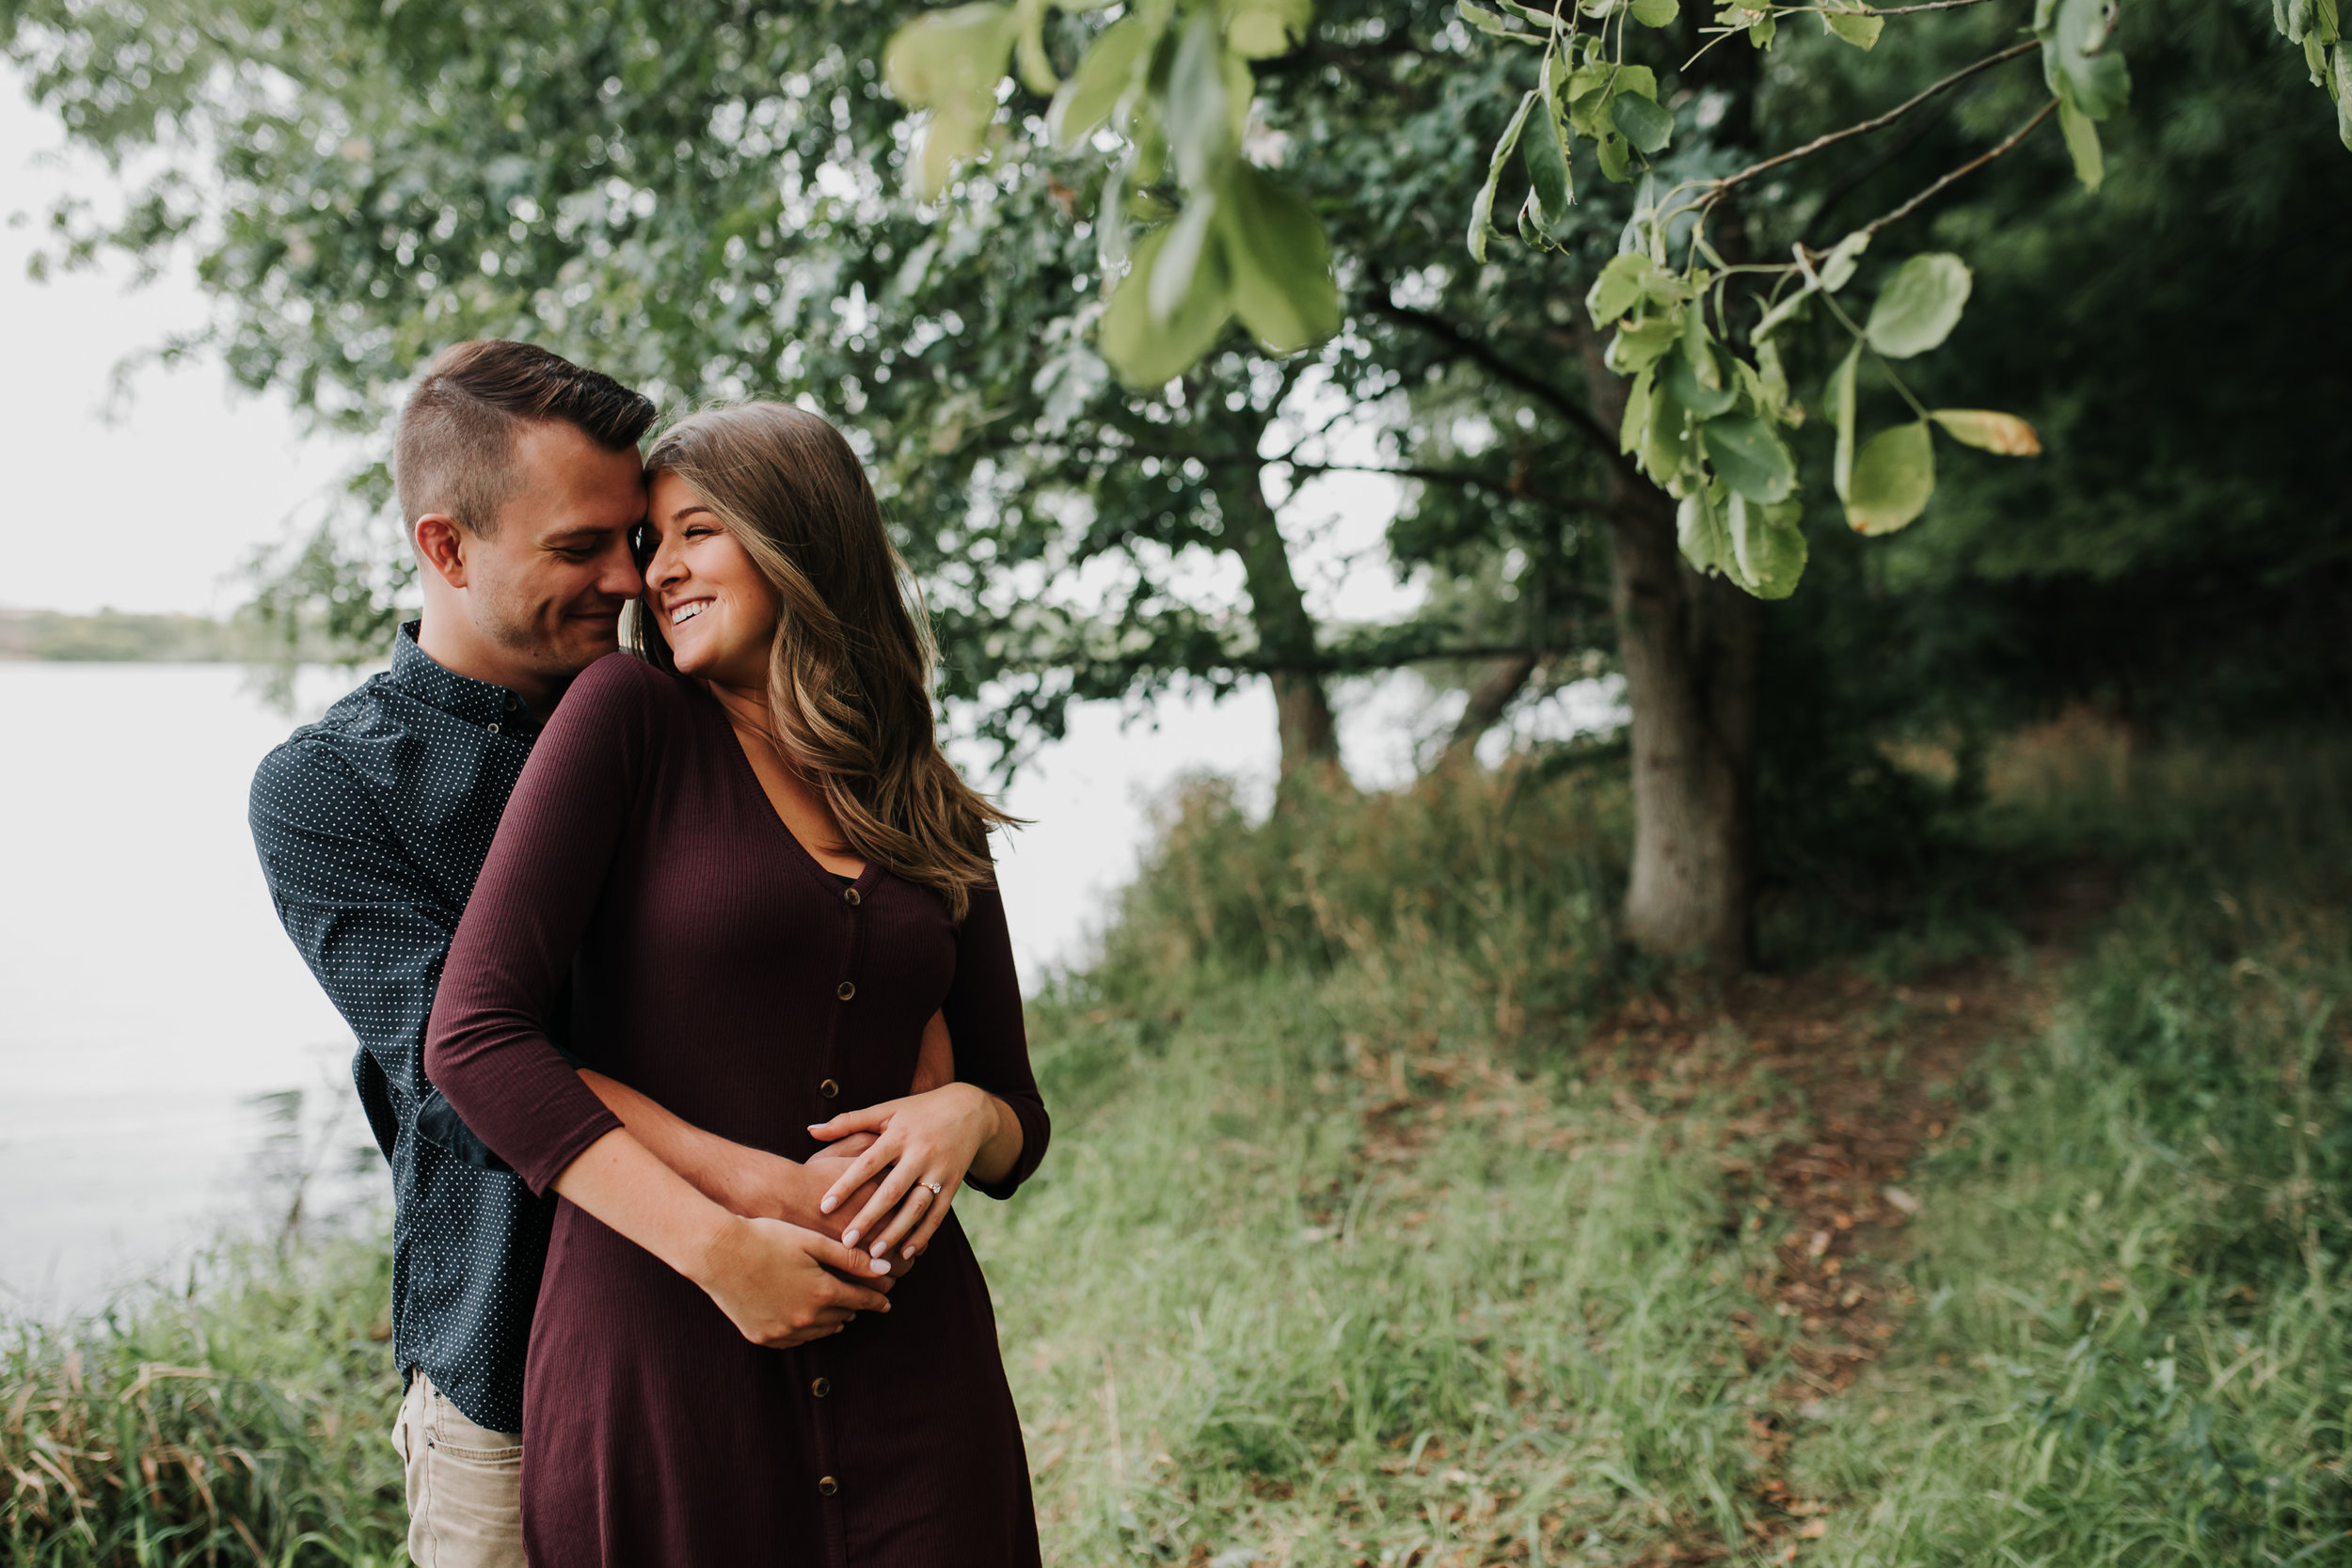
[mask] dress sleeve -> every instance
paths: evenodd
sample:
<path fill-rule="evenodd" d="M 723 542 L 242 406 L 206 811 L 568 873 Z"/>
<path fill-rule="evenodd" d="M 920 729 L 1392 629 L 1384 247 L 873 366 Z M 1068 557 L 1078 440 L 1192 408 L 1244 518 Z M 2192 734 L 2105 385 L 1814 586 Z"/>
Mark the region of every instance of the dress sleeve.
<path fill-rule="evenodd" d="M 453 943 L 427 1034 L 425 1071 L 465 1120 L 535 1192 L 544 1194 L 579 1154 L 623 1123 L 589 1090 L 552 1041 L 548 1028 L 568 986 L 573 957 L 602 893 L 651 762 L 658 717 L 651 684 L 667 678 L 620 653 L 591 666 L 561 702 L 517 783 Z"/>
<path fill-rule="evenodd" d="M 966 1183 L 992 1197 L 1008 1198 L 1039 1166 L 1050 1137 L 1050 1123 L 1028 1057 L 1021 997 L 1001 894 L 993 888 L 973 891 L 967 917 L 959 928 L 956 972 L 943 1008 L 954 1045 L 957 1078 L 995 1095 L 1010 1106 L 1023 1128 L 1023 1148 L 1011 1170 L 999 1181 L 986 1183 L 969 1176 Z"/>

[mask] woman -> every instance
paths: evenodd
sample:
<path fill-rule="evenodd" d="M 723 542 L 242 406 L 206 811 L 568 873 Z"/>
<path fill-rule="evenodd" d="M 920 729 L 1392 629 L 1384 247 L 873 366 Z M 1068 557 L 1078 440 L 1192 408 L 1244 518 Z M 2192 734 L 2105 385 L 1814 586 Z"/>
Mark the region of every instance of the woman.
<path fill-rule="evenodd" d="M 1004 816 L 955 776 L 933 737 L 928 644 L 860 464 L 836 430 L 798 408 L 754 404 L 694 415 L 660 438 L 649 457 L 648 554 L 633 657 L 612 654 L 581 675 L 558 708 L 517 786 L 451 952 L 427 1045 L 427 1071 L 470 1127 L 535 1188 L 562 1196 L 532 1332 L 525 1393 L 524 1529 L 531 1561 L 549 1568 L 834 1564 L 868 1568 L 997 1568 L 1040 1560 L 1025 1455 L 980 1270 L 948 1207 L 962 1181 L 1005 1197 L 1038 1165 L 1049 1128 L 1028 1063 L 1009 942 L 984 837 Z M 797 1159 L 852 1132 L 877 1136 L 825 1200 L 828 1211 L 879 1173 L 878 1188 L 835 1241 L 780 1222 L 726 1215 L 653 1159 L 583 1085 L 546 1030 L 568 992 L 568 1052 L 714 1133 Z M 933 1010 L 945 1013 L 961 1082 L 899 1099 Z M 857 1282 L 896 1268 L 889 1299 Z"/>

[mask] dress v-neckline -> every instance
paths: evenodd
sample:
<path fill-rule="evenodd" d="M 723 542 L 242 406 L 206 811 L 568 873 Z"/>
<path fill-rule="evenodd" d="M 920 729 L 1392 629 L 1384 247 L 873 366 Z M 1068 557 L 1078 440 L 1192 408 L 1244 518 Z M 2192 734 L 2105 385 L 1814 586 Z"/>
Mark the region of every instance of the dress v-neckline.
<path fill-rule="evenodd" d="M 751 760 L 743 737 L 718 699 L 696 684 L 717 723 L 722 727 L 741 781 L 748 784 L 763 809 L 761 815 L 776 828 L 801 864 L 836 889 L 852 888 L 864 895 L 878 867 L 869 858 L 859 873 L 845 882 L 840 879 L 850 875 L 834 871 L 818 859 L 780 813 Z"/>

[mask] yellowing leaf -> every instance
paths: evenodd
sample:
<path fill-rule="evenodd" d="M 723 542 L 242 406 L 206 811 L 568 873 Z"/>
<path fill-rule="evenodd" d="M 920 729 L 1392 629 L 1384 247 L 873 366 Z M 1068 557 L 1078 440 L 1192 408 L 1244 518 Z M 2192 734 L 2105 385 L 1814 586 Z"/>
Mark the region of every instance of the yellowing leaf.
<path fill-rule="evenodd" d="M 1984 410 L 1943 409 L 1931 411 L 1931 418 L 1948 435 L 1966 445 L 2003 455 L 2017 456 L 2040 455 L 2043 450 L 2035 431 L 2026 421 L 2009 414 Z"/>

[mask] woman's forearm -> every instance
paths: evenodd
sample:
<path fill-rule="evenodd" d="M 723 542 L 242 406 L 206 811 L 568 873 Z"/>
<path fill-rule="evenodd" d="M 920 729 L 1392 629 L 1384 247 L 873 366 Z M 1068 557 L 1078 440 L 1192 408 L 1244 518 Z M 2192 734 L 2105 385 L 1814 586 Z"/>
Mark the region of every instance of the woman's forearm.
<path fill-rule="evenodd" d="M 1021 1122 L 1008 1102 L 996 1095 L 987 1094 L 987 1105 L 994 1119 L 994 1126 L 982 1142 L 968 1168 L 967 1174 L 990 1182 L 1001 1180 L 1014 1166 L 1023 1149 L 1025 1136 Z"/>
<path fill-rule="evenodd" d="M 591 1069 L 580 1069 L 578 1075 L 646 1150 L 712 1201 L 738 1214 L 769 1216 L 817 1228 L 827 1228 L 816 1207 L 822 1189 L 799 1164 L 784 1156 L 748 1148 L 692 1125 L 637 1090 Z"/>
<path fill-rule="evenodd" d="M 617 1233 L 646 1250 L 682 1275 L 699 1282 L 707 1274 L 713 1250 L 736 1216 L 705 1195 L 624 1128 L 603 1135 L 562 1171 L 551 1189 Z"/>

